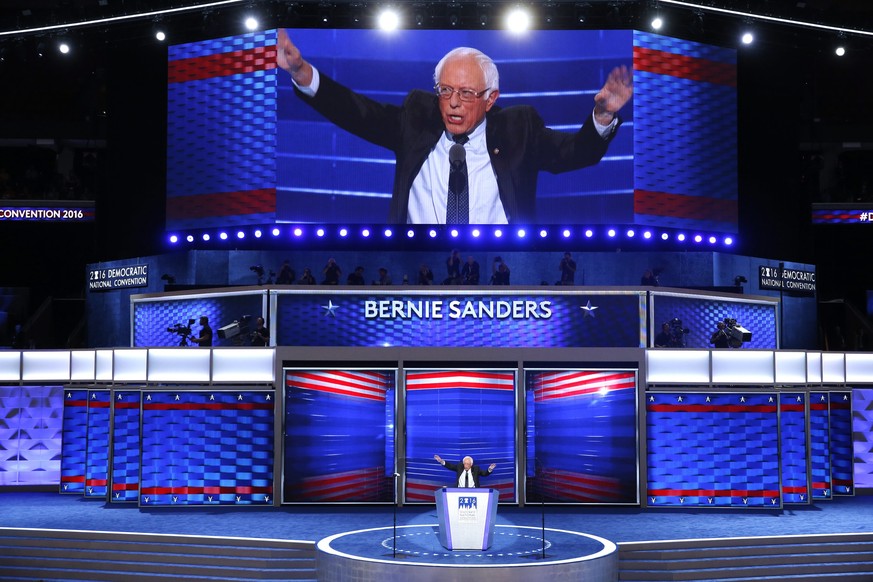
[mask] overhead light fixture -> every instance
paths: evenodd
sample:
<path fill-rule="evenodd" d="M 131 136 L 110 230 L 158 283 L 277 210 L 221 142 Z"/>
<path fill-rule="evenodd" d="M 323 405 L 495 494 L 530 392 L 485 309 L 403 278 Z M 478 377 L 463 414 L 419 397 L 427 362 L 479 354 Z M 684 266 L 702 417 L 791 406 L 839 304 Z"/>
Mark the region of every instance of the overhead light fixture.
<path fill-rule="evenodd" d="M 510 32 L 518 34 L 525 32 L 530 28 L 530 17 L 529 13 L 521 8 L 513 8 L 508 14 L 506 18 L 506 27 Z"/>
<path fill-rule="evenodd" d="M 389 32 L 396 30 L 399 26 L 400 21 L 398 13 L 391 9 L 386 9 L 381 12 L 378 17 L 378 24 L 380 29 L 384 31 Z"/>
<path fill-rule="evenodd" d="M 249 16 L 245 19 L 244 24 L 247 30 L 252 31 L 256 31 L 259 27 L 259 22 L 254 16 Z"/>

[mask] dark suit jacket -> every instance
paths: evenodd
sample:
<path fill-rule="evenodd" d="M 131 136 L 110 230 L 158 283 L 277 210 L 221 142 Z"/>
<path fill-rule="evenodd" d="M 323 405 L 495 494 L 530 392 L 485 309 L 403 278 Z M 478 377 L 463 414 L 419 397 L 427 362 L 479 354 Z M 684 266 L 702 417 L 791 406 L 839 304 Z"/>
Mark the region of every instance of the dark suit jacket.
<path fill-rule="evenodd" d="M 449 470 L 455 471 L 456 477 L 451 486 L 453 487 L 457 487 L 461 474 L 464 472 L 464 467 L 462 462 L 456 464 L 445 461 L 444 467 Z M 492 472 L 489 470 L 483 470 L 478 466 L 474 464 L 471 468 L 471 473 L 474 483 L 474 487 L 478 488 L 480 487 L 479 476 L 489 476 Z"/>
<path fill-rule="evenodd" d="M 529 106 L 514 106 L 503 109 L 495 106 L 487 113 L 486 141 L 504 210 L 510 223 L 535 223 L 535 204 L 538 173 L 543 170 L 553 173 L 565 172 L 596 164 L 604 155 L 615 131 L 605 139 L 598 134 L 588 112 L 582 128 L 576 133 L 559 132 L 547 128 L 535 109 Z M 410 92 L 400 106 L 383 104 L 355 93 L 319 71 L 321 85 L 312 99 L 297 91 L 300 97 L 336 125 L 368 141 L 392 150 L 396 157 L 394 185 L 388 221 L 392 223 L 406 223 L 410 189 L 423 164 L 445 130 L 436 94 L 417 90 Z"/>

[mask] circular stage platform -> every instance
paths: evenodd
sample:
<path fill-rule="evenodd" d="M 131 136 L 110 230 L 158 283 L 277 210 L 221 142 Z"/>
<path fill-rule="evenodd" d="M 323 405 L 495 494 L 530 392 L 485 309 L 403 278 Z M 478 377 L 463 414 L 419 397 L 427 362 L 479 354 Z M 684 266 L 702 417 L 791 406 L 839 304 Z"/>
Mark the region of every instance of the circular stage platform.
<path fill-rule="evenodd" d="M 382 582 L 386 580 L 405 580 L 445 582 L 493 580 L 527 582 L 548 577 L 564 578 L 594 582 L 612 582 L 617 580 L 617 549 L 614 543 L 593 535 L 570 531 L 546 528 L 544 540 L 542 529 L 528 526 L 496 525 L 492 546 L 487 550 L 447 550 L 439 543 L 437 524 L 397 526 L 396 542 L 391 526 L 340 533 L 321 540 L 317 545 L 317 571 L 319 580 L 335 582 L 348 580 Z"/>

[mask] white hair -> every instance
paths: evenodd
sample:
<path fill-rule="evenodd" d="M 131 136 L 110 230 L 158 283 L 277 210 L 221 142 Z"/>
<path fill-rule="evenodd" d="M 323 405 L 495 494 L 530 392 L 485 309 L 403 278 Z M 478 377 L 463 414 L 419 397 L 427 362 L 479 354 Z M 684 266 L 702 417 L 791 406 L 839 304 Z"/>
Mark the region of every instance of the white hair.
<path fill-rule="evenodd" d="M 496 65 L 492 59 L 477 49 L 466 47 L 459 47 L 450 51 L 437 63 L 434 73 L 434 83 L 439 84 L 442 70 L 446 62 L 452 59 L 457 58 L 470 57 L 474 58 L 484 74 L 486 87 L 489 91 L 489 93 L 499 89 L 499 74 Z"/>

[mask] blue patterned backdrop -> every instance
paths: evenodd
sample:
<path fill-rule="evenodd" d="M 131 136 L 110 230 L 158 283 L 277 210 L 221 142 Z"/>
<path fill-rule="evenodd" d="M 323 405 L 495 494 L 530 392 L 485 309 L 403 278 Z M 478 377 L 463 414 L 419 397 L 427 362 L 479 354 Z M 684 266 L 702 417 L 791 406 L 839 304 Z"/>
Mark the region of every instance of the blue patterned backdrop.
<path fill-rule="evenodd" d="M 716 323 L 727 317 L 736 319 L 738 324 L 752 332 L 751 341 L 743 344 L 742 348 L 761 349 L 777 349 L 777 304 L 728 301 L 717 298 L 688 297 L 657 294 L 653 294 L 651 307 L 653 314 L 652 334 L 657 334 L 662 324 L 678 317 L 689 331 L 686 336 L 686 348 L 713 348 L 709 338 L 716 329 Z"/>

